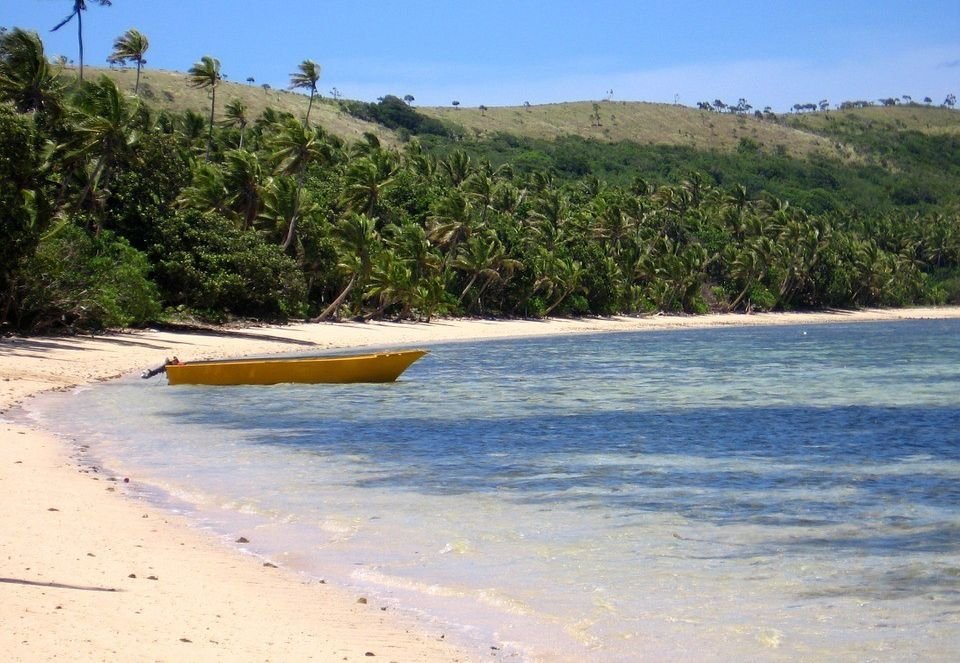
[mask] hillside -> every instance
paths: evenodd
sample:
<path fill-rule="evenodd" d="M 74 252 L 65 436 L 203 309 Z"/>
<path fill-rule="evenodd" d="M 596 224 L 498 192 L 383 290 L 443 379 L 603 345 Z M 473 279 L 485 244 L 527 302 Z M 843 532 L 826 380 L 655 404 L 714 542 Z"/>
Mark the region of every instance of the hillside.
<path fill-rule="evenodd" d="M 756 116 L 709 112 L 677 105 L 619 101 L 615 102 L 573 102 L 553 104 L 488 108 L 416 107 L 416 112 L 446 122 L 467 139 L 482 140 L 501 134 L 548 141 L 574 136 L 609 143 L 626 141 L 645 146 L 668 146 L 733 153 L 746 141 L 764 151 L 802 159 L 818 156 L 854 163 L 862 162 L 865 151 L 851 139 L 852 132 L 837 132 L 837 126 L 858 127 L 855 133 L 916 131 L 930 135 L 960 135 L 960 112 L 937 107 L 910 105 L 795 114 Z M 145 69 L 141 78 L 142 97 L 158 107 L 176 111 L 190 109 L 205 113 L 209 102 L 207 91 L 188 87 L 184 73 Z M 307 96 L 282 89 L 264 89 L 258 85 L 224 81 L 218 93 L 218 111 L 232 99 L 241 99 L 254 118 L 268 107 L 302 116 L 306 112 Z M 396 145 L 402 141 L 395 131 L 348 115 L 333 99 L 321 98 L 315 103 L 312 117 L 329 131 L 345 139 L 355 139 L 367 132 L 375 133 L 383 143 Z M 104 73 L 126 90 L 133 91 L 135 69 L 90 69 L 90 73 Z"/>
<path fill-rule="evenodd" d="M 680 106 L 639 102 L 572 102 L 568 103 L 481 109 L 475 108 L 420 108 L 423 113 L 463 127 L 479 139 L 498 133 L 549 140 L 571 136 L 578 136 L 606 142 L 630 141 L 643 145 L 659 145 L 680 146 L 701 150 L 733 151 L 744 138 L 754 141 L 762 148 L 783 150 L 791 156 L 806 157 L 816 153 L 843 159 L 853 157 L 852 152 L 811 131 L 786 126 L 778 119 L 760 119 L 750 115 L 721 114 Z M 595 114 L 599 112 L 599 127 Z"/>
<path fill-rule="evenodd" d="M 924 106 L 917 104 L 891 106 L 869 106 L 865 108 L 785 115 L 787 125 L 800 131 L 821 133 L 830 132 L 836 125 L 859 126 L 860 130 L 887 131 L 917 131 L 929 135 L 948 134 L 960 134 L 960 112 L 939 106 Z"/>
<path fill-rule="evenodd" d="M 209 94 L 207 90 L 189 87 L 184 73 L 145 69 L 141 73 L 141 97 L 157 108 L 180 112 L 189 109 L 206 115 L 209 111 Z M 226 104 L 235 99 L 239 99 L 248 107 L 250 117 L 257 118 L 268 106 L 283 112 L 289 112 L 301 118 L 305 115 L 309 98 L 300 93 L 281 89 L 264 89 L 258 84 L 246 84 L 223 81 L 217 92 L 217 108 L 218 118 Z M 328 99 L 322 98 L 315 101 L 311 114 L 311 121 L 322 125 L 326 130 L 347 140 L 355 140 L 368 132 L 375 134 L 386 144 L 398 143 L 395 133 L 375 124 L 359 120 L 342 111 L 336 103 Z M 94 68 L 88 67 L 86 77 L 92 79 L 98 75 L 103 74 L 114 80 L 121 89 L 133 93 L 136 77 L 136 70 L 131 68 Z"/>

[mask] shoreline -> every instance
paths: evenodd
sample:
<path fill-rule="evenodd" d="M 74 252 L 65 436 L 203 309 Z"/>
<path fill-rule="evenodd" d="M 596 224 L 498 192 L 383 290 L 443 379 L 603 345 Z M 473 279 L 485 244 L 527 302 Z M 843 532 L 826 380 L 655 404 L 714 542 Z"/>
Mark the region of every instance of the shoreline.
<path fill-rule="evenodd" d="M 0 648 L 17 660 L 53 659 L 99 660 L 121 656 L 150 659 L 354 660 L 371 656 L 400 661 L 448 661 L 491 660 L 495 650 L 463 651 L 447 642 L 440 627 L 416 622 L 362 602 L 344 589 L 304 579 L 238 551 L 191 527 L 185 519 L 137 501 L 121 478 L 97 474 L 78 461 L 74 445 L 47 432 L 3 417 L 6 411 L 45 391 L 66 389 L 142 370 L 174 354 L 185 360 L 240 355 L 322 351 L 348 347 L 400 345 L 608 332 L 960 318 L 960 307 L 831 312 L 599 318 L 535 321 L 438 320 L 431 323 L 310 323 L 209 331 L 135 331 L 87 337 L 0 338 L 0 488 L 7 497 L 0 504 L 0 528 L 18 534 L 0 540 L 1 623 Z"/>

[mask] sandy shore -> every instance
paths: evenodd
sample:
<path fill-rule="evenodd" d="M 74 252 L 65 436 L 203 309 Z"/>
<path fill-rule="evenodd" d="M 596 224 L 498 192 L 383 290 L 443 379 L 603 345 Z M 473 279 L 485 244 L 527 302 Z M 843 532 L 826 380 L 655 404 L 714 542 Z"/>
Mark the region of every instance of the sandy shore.
<path fill-rule="evenodd" d="M 448 643 L 441 627 L 413 623 L 347 591 L 268 566 L 191 528 L 184 522 L 124 494 L 131 486 L 81 464 L 68 442 L 31 427 L 0 418 L 0 649 L 8 660 L 191 660 L 332 661 L 355 660 L 442 661 L 498 660 L 498 650 L 463 651 Z M 330 348 L 424 344 L 448 341 L 602 332 L 755 325 L 804 324 L 933 318 L 960 318 L 960 307 L 882 311 L 525 321 L 442 320 L 430 324 L 358 323 L 264 327 L 206 333 L 178 333 L 149 330 L 89 337 L 25 338 L 0 339 L 0 413 L 41 392 L 114 377 L 158 364 L 173 354 L 184 360 L 280 352 L 319 351 Z"/>

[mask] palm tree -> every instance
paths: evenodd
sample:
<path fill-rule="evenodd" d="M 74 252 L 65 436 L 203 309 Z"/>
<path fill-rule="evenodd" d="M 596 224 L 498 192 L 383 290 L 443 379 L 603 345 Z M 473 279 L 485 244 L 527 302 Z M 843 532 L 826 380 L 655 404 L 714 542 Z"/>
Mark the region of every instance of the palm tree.
<path fill-rule="evenodd" d="M 418 282 L 438 274 L 443 259 L 435 250 L 428 239 L 426 231 L 420 223 L 414 222 L 407 222 L 400 225 L 390 225 L 385 228 L 386 242 L 390 249 L 410 265 L 414 281 Z"/>
<path fill-rule="evenodd" d="M 107 174 L 111 166 L 124 151 L 137 141 L 137 133 L 131 128 L 137 114 L 137 104 L 131 104 L 112 80 L 103 75 L 100 81 L 84 89 L 78 98 L 73 112 L 75 123 L 69 139 L 60 149 L 65 153 L 65 161 L 78 163 L 95 159 L 92 170 L 76 204 L 78 209 Z"/>
<path fill-rule="evenodd" d="M 561 244 L 565 236 L 566 227 L 572 214 L 570 203 L 567 197 L 559 190 L 551 189 L 541 194 L 532 200 L 531 210 L 528 214 L 530 219 L 534 224 L 533 233 L 539 245 L 552 252 Z"/>
<path fill-rule="evenodd" d="M 179 206 L 186 208 L 194 208 L 206 212 L 215 212 L 221 214 L 226 214 L 228 208 L 229 196 L 224 181 L 224 175 L 222 171 L 217 165 L 204 162 L 194 162 L 192 170 L 191 183 L 182 190 L 176 201 Z"/>
<path fill-rule="evenodd" d="M 459 301 L 463 302 L 467 294 L 482 276 L 483 281 L 476 295 L 479 311 L 483 313 L 483 304 L 482 297 L 487 288 L 495 282 L 505 280 L 511 276 L 514 270 L 522 266 L 517 260 L 507 257 L 505 250 L 495 234 L 491 232 L 487 237 L 476 235 L 471 237 L 464 245 L 460 246 L 456 257 L 451 264 L 455 268 L 470 276 L 459 297 Z"/>
<path fill-rule="evenodd" d="M 210 56 L 205 55 L 188 70 L 188 84 L 192 87 L 200 89 L 211 88 L 211 108 L 209 122 L 208 144 L 205 159 L 209 161 L 213 138 L 213 131 L 216 96 L 216 88 L 222 79 L 219 60 Z"/>
<path fill-rule="evenodd" d="M 174 116 L 174 121 L 171 128 L 178 133 L 184 145 L 190 149 L 190 151 L 198 154 L 206 149 L 205 145 L 206 121 L 205 117 L 191 109 L 187 109 L 180 114 Z"/>
<path fill-rule="evenodd" d="M 84 56 L 82 32 L 82 12 L 87 10 L 87 5 L 86 0 L 74 0 L 73 5 L 73 11 L 64 19 L 54 27 L 51 31 L 56 31 L 68 23 L 75 17 L 77 18 L 78 28 L 79 60 L 80 65 L 79 72 L 80 81 L 83 81 L 84 63 Z M 102 6 L 109 6 L 112 4 L 111 0 L 93 0 L 98 4 Z"/>
<path fill-rule="evenodd" d="M 894 280 L 894 262 L 891 257 L 879 247 L 875 239 L 871 238 L 866 240 L 857 240 L 854 248 L 853 265 L 859 272 L 857 280 L 858 286 L 851 296 L 852 301 L 859 305 L 875 305 L 882 302 L 889 286 Z"/>
<path fill-rule="evenodd" d="M 729 305 L 730 310 L 735 310 L 749 293 L 759 282 L 766 270 L 765 259 L 765 252 L 762 245 L 769 240 L 762 238 L 758 239 L 754 238 L 739 251 L 732 245 L 726 246 L 726 261 L 729 265 L 729 271 L 731 278 L 742 285 L 742 289 Z M 750 307 L 749 301 L 746 308 L 749 313 Z"/>
<path fill-rule="evenodd" d="M 485 172 L 477 171 L 468 176 L 463 185 L 464 190 L 470 198 L 476 202 L 481 211 L 480 223 L 485 225 L 488 211 L 492 209 L 496 184 L 495 178 L 491 175 Z"/>
<path fill-rule="evenodd" d="M 225 155 L 223 180 L 230 197 L 231 208 L 241 216 L 243 229 L 249 229 L 257 217 L 262 203 L 264 179 L 259 159 L 255 153 L 239 149 L 228 151 Z"/>
<path fill-rule="evenodd" d="M 366 317 L 380 317 L 388 307 L 398 304 L 403 306 L 397 318 L 402 319 L 409 317 L 414 297 L 415 283 L 412 269 L 408 262 L 400 257 L 393 250 L 384 250 L 379 252 L 372 266 L 369 284 L 364 294 L 365 298 L 376 298 L 378 303 L 376 311 Z"/>
<path fill-rule="evenodd" d="M 448 255 L 448 259 L 453 257 L 459 244 L 469 238 L 474 231 L 480 228 L 473 218 L 473 208 L 465 194 L 458 189 L 449 189 L 444 197 L 435 199 L 431 207 L 431 213 L 429 217 L 428 237 L 446 250 Z"/>
<path fill-rule="evenodd" d="M 305 217 L 314 213 L 320 207 L 312 198 L 309 190 L 298 191 L 297 181 L 293 178 L 282 175 L 277 175 L 266 179 L 263 186 L 262 195 L 262 209 L 258 217 L 257 227 L 267 235 L 270 240 L 282 243 L 288 233 L 291 222 L 298 218 Z"/>
<path fill-rule="evenodd" d="M 472 166 L 470 157 L 463 150 L 456 150 L 445 160 L 440 163 L 441 168 L 448 177 L 453 186 L 459 188 L 472 172 Z"/>
<path fill-rule="evenodd" d="M 13 30 L 0 36 L 0 97 L 11 101 L 19 112 L 35 111 L 48 113 L 59 110 L 62 87 L 58 75 L 52 68 L 44 52 L 43 43 L 36 33 L 14 28 Z"/>
<path fill-rule="evenodd" d="M 308 167 L 314 163 L 329 160 L 332 156 L 331 147 L 325 133 L 319 128 L 311 129 L 292 117 L 285 124 L 275 140 L 275 151 L 273 156 L 278 165 L 278 172 L 289 175 L 295 175 L 297 179 L 297 199 L 300 199 Z M 282 244 L 284 251 L 290 250 L 295 237 L 298 214 L 296 209 Z"/>
<path fill-rule="evenodd" d="M 351 291 L 359 283 L 362 287 L 370 273 L 374 252 L 380 240 L 375 221 L 366 215 L 354 213 L 340 221 L 335 228 L 335 239 L 343 255 L 338 267 L 349 276 L 348 283 L 331 304 L 312 321 L 317 322 L 323 321 L 336 314 Z"/>
<path fill-rule="evenodd" d="M 290 74 L 290 89 L 310 89 L 310 98 L 305 120 L 305 125 L 309 126 L 309 117 L 313 101 L 317 91 L 317 83 L 320 77 L 320 65 L 310 59 L 302 61 L 298 68 L 300 71 Z"/>
<path fill-rule="evenodd" d="M 385 188 L 391 184 L 397 171 L 397 163 L 385 152 L 380 151 L 372 155 L 353 160 L 350 164 L 344 177 L 344 185 L 343 198 L 349 208 L 355 211 L 364 213 L 371 217 L 377 218 L 381 197 Z"/>
<path fill-rule="evenodd" d="M 244 135 L 245 127 L 249 124 L 248 111 L 248 107 L 239 99 L 234 99 L 225 106 L 225 119 L 221 121 L 221 125 L 230 127 L 235 125 L 239 130 L 240 136 L 238 149 L 243 149 Z"/>
<path fill-rule="evenodd" d="M 550 277 L 550 293 L 556 296 L 553 302 L 548 305 L 543 312 L 544 317 L 548 316 L 571 295 L 578 291 L 583 289 L 582 284 L 585 275 L 585 271 L 579 261 L 555 258 L 552 265 L 552 273 Z"/>
<path fill-rule="evenodd" d="M 149 46 L 149 39 L 135 28 L 132 28 L 116 39 L 113 46 L 113 51 L 108 58 L 108 62 L 115 63 L 124 63 L 128 61 L 134 61 L 137 65 L 137 73 L 134 94 L 138 96 L 141 71 L 142 67 L 146 62 L 144 56 Z"/>

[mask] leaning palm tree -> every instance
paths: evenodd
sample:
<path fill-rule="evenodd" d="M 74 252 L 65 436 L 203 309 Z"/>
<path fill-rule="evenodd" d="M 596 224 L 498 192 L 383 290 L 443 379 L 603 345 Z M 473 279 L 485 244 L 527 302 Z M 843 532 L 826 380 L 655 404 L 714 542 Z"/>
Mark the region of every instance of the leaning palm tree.
<path fill-rule="evenodd" d="M 113 51 L 107 59 L 111 63 L 124 63 L 128 61 L 134 61 L 137 65 L 137 72 L 134 95 L 139 96 L 139 86 L 142 66 L 146 63 L 144 55 L 149 47 L 149 39 L 135 28 L 132 28 L 114 41 Z"/>
<path fill-rule="evenodd" d="M 59 113 L 62 103 L 62 86 L 58 74 L 50 64 L 44 52 L 43 43 L 36 33 L 14 28 L 13 30 L 0 36 L 0 99 L 11 101 L 19 112 Z"/>
<path fill-rule="evenodd" d="M 307 59 L 302 62 L 298 67 L 299 71 L 290 74 L 290 89 L 310 89 L 310 97 L 304 125 L 309 126 L 309 117 L 313 101 L 317 91 L 317 83 L 319 79 L 321 70 L 320 65 L 311 60 Z"/>
<path fill-rule="evenodd" d="M 82 33 L 82 12 L 87 10 L 87 5 L 86 0 L 74 0 L 73 5 L 73 11 L 64 19 L 54 27 L 51 31 L 56 31 L 68 23 L 75 17 L 77 18 L 78 28 L 79 60 L 79 76 L 81 81 L 83 80 L 84 62 L 84 55 Z M 98 4 L 102 6 L 109 6 L 112 4 L 111 0 L 93 0 Z"/>
<path fill-rule="evenodd" d="M 73 122 L 72 131 L 67 141 L 58 148 L 63 156 L 63 162 L 91 168 L 85 185 L 76 202 L 76 208 L 80 209 L 102 181 L 106 180 L 111 167 L 138 140 L 138 134 L 133 128 L 137 113 L 137 103 L 128 101 L 110 78 L 102 76 L 100 80 L 85 88 L 74 103 L 71 113 Z"/>
<path fill-rule="evenodd" d="M 413 272 L 408 262 L 399 257 L 397 253 L 389 249 L 384 249 L 378 252 L 372 266 L 368 285 L 364 293 L 364 299 L 373 298 L 377 300 L 377 307 L 375 311 L 366 315 L 365 318 L 381 317 L 387 308 L 398 304 L 402 306 L 397 319 L 405 319 L 409 316 L 414 297 L 415 282 Z"/>
<path fill-rule="evenodd" d="M 380 239 L 375 220 L 363 214 L 353 213 L 338 222 L 334 228 L 334 239 L 341 255 L 337 268 L 350 278 L 347 284 L 333 302 L 311 321 L 316 322 L 324 321 L 336 314 L 354 287 L 358 285 L 362 288 L 370 274 L 375 251 L 380 245 Z"/>
<path fill-rule="evenodd" d="M 188 70 L 188 84 L 192 87 L 200 89 L 211 88 L 211 106 L 207 150 L 205 159 L 209 160 L 213 139 L 213 132 L 216 96 L 216 88 L 222 79 L 219 60 L 210 56 L 204 56 Z"/>
<path fill-rule="evenodd" d="M 507 256 L 502 244 L 493 232 L 485 236 L 473 235 L 464 245 L 460 246 L 457 255 L 451 264 L 453 268 L 463 272 L 469 279 L 457 300 L 462 303 L 473 286 L 482 278 L 482 282 L 476 294 L 477 303 L 481 315 L 483 310 L 483 294 L 494 282 L 507 280 L 517 268 L 523 267 L 520 262 Z"/>

